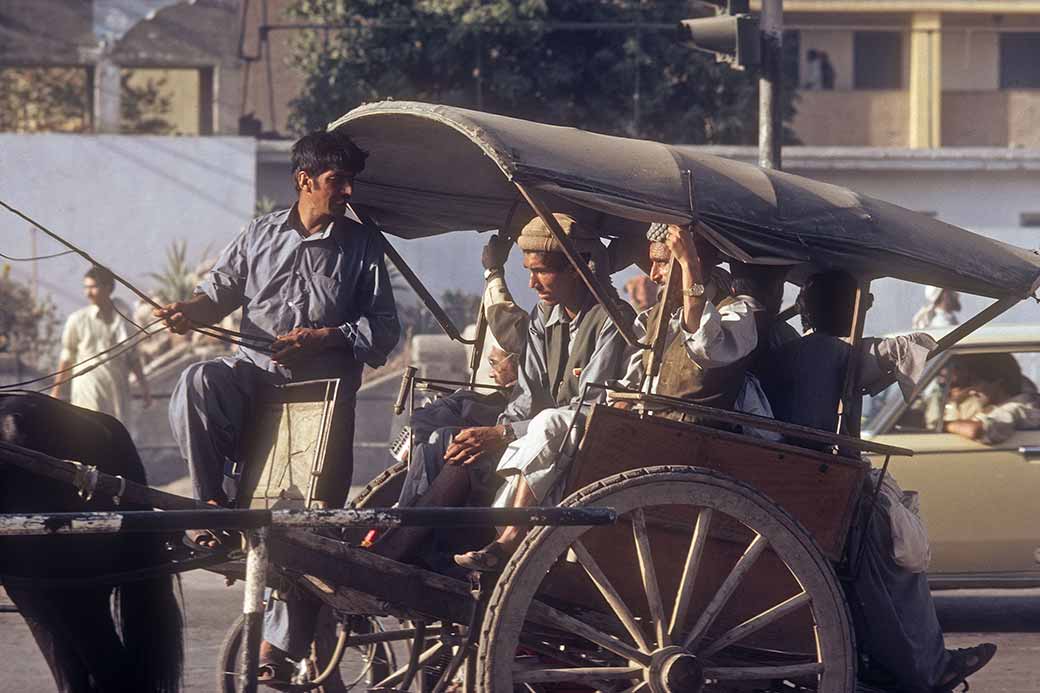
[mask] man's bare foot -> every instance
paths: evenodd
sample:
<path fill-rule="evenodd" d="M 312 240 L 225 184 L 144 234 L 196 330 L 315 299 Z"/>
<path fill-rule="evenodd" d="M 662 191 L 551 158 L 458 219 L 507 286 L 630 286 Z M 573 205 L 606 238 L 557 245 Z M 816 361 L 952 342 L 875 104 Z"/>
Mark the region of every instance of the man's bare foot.
<path fill-rule="evenodd" d="M 186 530 L 187 544 L 193 548 L 201 548 L 211 550 L 217 549 L 228 540 L 234 537 L 232 534 L 223 530 L 216 531 L 202 529 L 204 530 Z M 205 501 L 205 505 L 215 509 L 219 509 L 226 506 L 217 499 L 210 499 Z"/>

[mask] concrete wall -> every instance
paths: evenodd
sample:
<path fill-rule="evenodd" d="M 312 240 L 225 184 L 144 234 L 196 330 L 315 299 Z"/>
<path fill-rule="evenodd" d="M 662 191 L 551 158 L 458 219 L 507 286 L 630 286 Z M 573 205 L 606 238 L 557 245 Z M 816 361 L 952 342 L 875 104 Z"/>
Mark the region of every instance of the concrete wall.
<path fill-rule="evenodd" d="M 801 91 L 798 96 L 797 113 L 791 126 L 803 144 L 817 146 L 854 146 L 905 147 L 908 142 L 909 108 L 908 90 L 900 90 Z"/>
<path fill-rule="evenodd" d="M 176 240 L 187 241 L 189 259 L 197 260 L 207 247 L 216 252 L 253 216 L 256 184 L 255 140 L 235 137 L 144 137 L 109 135 L 94 136 L 51 134 L 27 135 L 0 134 L 0 198 L 77 244 L 133 282 L 147 288 L 154 284 L 147 274 L 163 269 L 166 249 Z M 40 290 L 53 296 L 63 314 L 81 306 L 81 278 L 88 264 L 74 255 L 37 262 Z M 29 224 L 0 209 L 0 245 L 6 255 L 25 256 L 32 255 L 32 235 Z M 42 255 L 63 249 L 37 232 L 37 252 Z M 28 282 L 32 273 L 31 263 L 14 263 L 11 274 Z M 121 288 L 117 294 L 130 302 L 129 292 Z"/>
<path fill-rule="evenodd" d="M 244 65 L 242 69 L 247 76 L 248 88 L 244 96 L 244 111 L 255 115 L 261 122 L 263 131 L 275 131 L 285 135 L 289 133 L 288 120 L 290 102 L 297 97 L 302 87 L 304 76 L 292 63 L 291 43 L 301 32 L 294 30 L 277 30 L 269 33 L 269 39 L 266 46 L 259 41 L 259 27 L 265 20 L 264 8 L 266 7 L 266 23 L 284 25 L 301 21 L 284 14 L 293 0 L 265 0 L 265 2 L 250 2 L 244 20 L 243 49 L 244 55 L 259 58 Z"/>
<path fill-rule="evenodd" d="M 950 28 L 942 33 L 942 85 L 944 91 L 968 91 L 995 90 L 999 88 L 999 34 L 992 31 L 972 31 L 968 29 L 958 30 Z"/>

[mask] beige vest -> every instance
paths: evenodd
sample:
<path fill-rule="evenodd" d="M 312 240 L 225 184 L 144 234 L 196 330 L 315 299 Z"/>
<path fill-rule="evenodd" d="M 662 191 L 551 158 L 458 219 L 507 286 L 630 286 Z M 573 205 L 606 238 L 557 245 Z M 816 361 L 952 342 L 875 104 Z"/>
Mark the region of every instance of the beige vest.
<path fill-rule="evenodd" d="M 720 409 L 732 409 L 744 385 L 747 357 L 723 367 L 704 369 L 694 362 L 686 352 L 684 340 L 677 334 L 671 340 L 664 352 L 654 393 L 689 400 L 699 404 Z M 649 316 L 647 334 L 655 334 L 657 322 L 661 320 L 663 302 L 659 302 Z M 726 296 L 717 304 L 721 308 L 735 301 L 734 297 Z M 643 356 L 644 369 L 648 369 L 651 351 L 647 350 Z"/>

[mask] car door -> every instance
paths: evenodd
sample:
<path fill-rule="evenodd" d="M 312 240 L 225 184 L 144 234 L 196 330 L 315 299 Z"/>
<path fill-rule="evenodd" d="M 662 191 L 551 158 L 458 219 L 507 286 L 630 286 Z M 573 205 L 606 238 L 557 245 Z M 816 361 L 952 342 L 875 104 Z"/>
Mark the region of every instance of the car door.
<path fill-rule="evenodd" d="M 954 434 L 927 430 L 920 412 L 928 408 L 923 399 L 945 396 L 939 383 L 940 371 L 935 372 L 936 384 L 924 388 L 917 401 L 907 406 L 885 434 L 874 436 L 876 441 L 915 450 L 914 458 L 892 458 L 890 470 L 902 488 L 919 492 L 922 518 L 928 530 L 932 549 L 932 562 L 928 572 L 934 576 L 991 576 L 995 582 L 1040 576 L 1040 431 L 1018 431 L 1011 439 L 995 445 L 986 445 Z M 1017 349 L 1014 354 L 1025 376 L 1035 380 L 1040 373 L 1040 352 Z M 993 349 L 973 349 L 972 351 L 997 351 Z"/>

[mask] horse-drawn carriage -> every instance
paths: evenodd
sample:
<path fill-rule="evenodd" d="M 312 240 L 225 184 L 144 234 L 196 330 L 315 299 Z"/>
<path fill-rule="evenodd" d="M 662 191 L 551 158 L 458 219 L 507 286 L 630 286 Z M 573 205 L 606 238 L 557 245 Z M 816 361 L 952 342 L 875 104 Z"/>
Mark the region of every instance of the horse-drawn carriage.
<path fill-rule="evenodd" d="M 208 527 L 219 513 L 273 527 L 250 535 L 248 566 L 227 562 L 217 570 L 250 580 L 245 627 L 232 632 L 221 668 L 221 686 L 254 690 L 259 598 L 257 579 L 280 588 L 304 589 L 330 607 L 342 625 L 337 643 L 317 642 L 318 663 L 302 670 L 294 689 L 343 686 L 334 672 L 345 649 L 354 647 L 380 665 L 354 684 L 378 690 L 547 691 L 694 691 L 811 690 L 851 693 L 856 687 L 856 644 L 840 580 L 857 568 L 857 548 L 847 541 L 851 526 L 869 516 L 861 506 L 870 465 L 861 455 L 910 455 L 910 451 L 860 440 L 856 356 L 845 379 L 841 433 L 819 431 L 642 392 L 613 392 L 629 406 L 587 405 L 585 430 L 566 479 L 565 498 L 556 517 L 536 519 L 539 509 L 515 512 L 535 524 L 499 575 L 475 583 L 385 558 L 359 545 L 364 532 L 357 527 L 336 534 L 302 527 L 340 522 L 393 524 L 403 518 L 447 525 L 469 522 L 483 511 L 483 525 L 506 524 L 506 511 L 457 510 L 383 511 L 398 499 L 404 466 L 390 467 L 350 502 L 354 511 L 282 511 L 283 504 L 307 504 L 335 396 L 318 383 L 318 397 L 284 396 L 270 403 L 246 477 L 249 501 L 263 511 L 205 511 Z M 870 280 L 890 276 L 991 297 L 997 302 L 942 339 L 935 353 L 1038 290 L 1040 257 L 843 189 L 658 143 L 624 139 L 440 106 L 393 102 L 360 107 L 333 124 L 373 154 L 353 200 L 389 234 L 405 239 L 470 229 L 512 233 L 535 214 L 542 218 L 588 286 L 634 348 L 652 349 L 666 337 L 661 332 L 640 343 L 615 307 L 609 291 L 571 247 L 550 212 L 570 212 L 618 247 L 643 236 L 649 222 L 700 223 L 703 234 L 728 257 L 749 264 L 788 265 L 792 282 L 822 269 L 843 268 L 860 281 L 850 341 L 855 348 L 861 341 Z M 407 267 L 402 271 L 454 338 L 460 335 Z M 778 432 L 784 443 L 741 432 L 741 426 Z M 308 445 L 285 444 L 285 434 L 305 429 Z M 595 508 L 612 508 L 617 521 L 605 524 Z M 4 446 L 0 461 L 22 454 Z M 474 348 L 479 358 L 484 338 L 479 329 Z M 662 405 L 680 416 L 655 416 Z M 154 507 L 172 507 L 152 495 Z M 243 665 L 230 661 L 240 649 Z"/>

